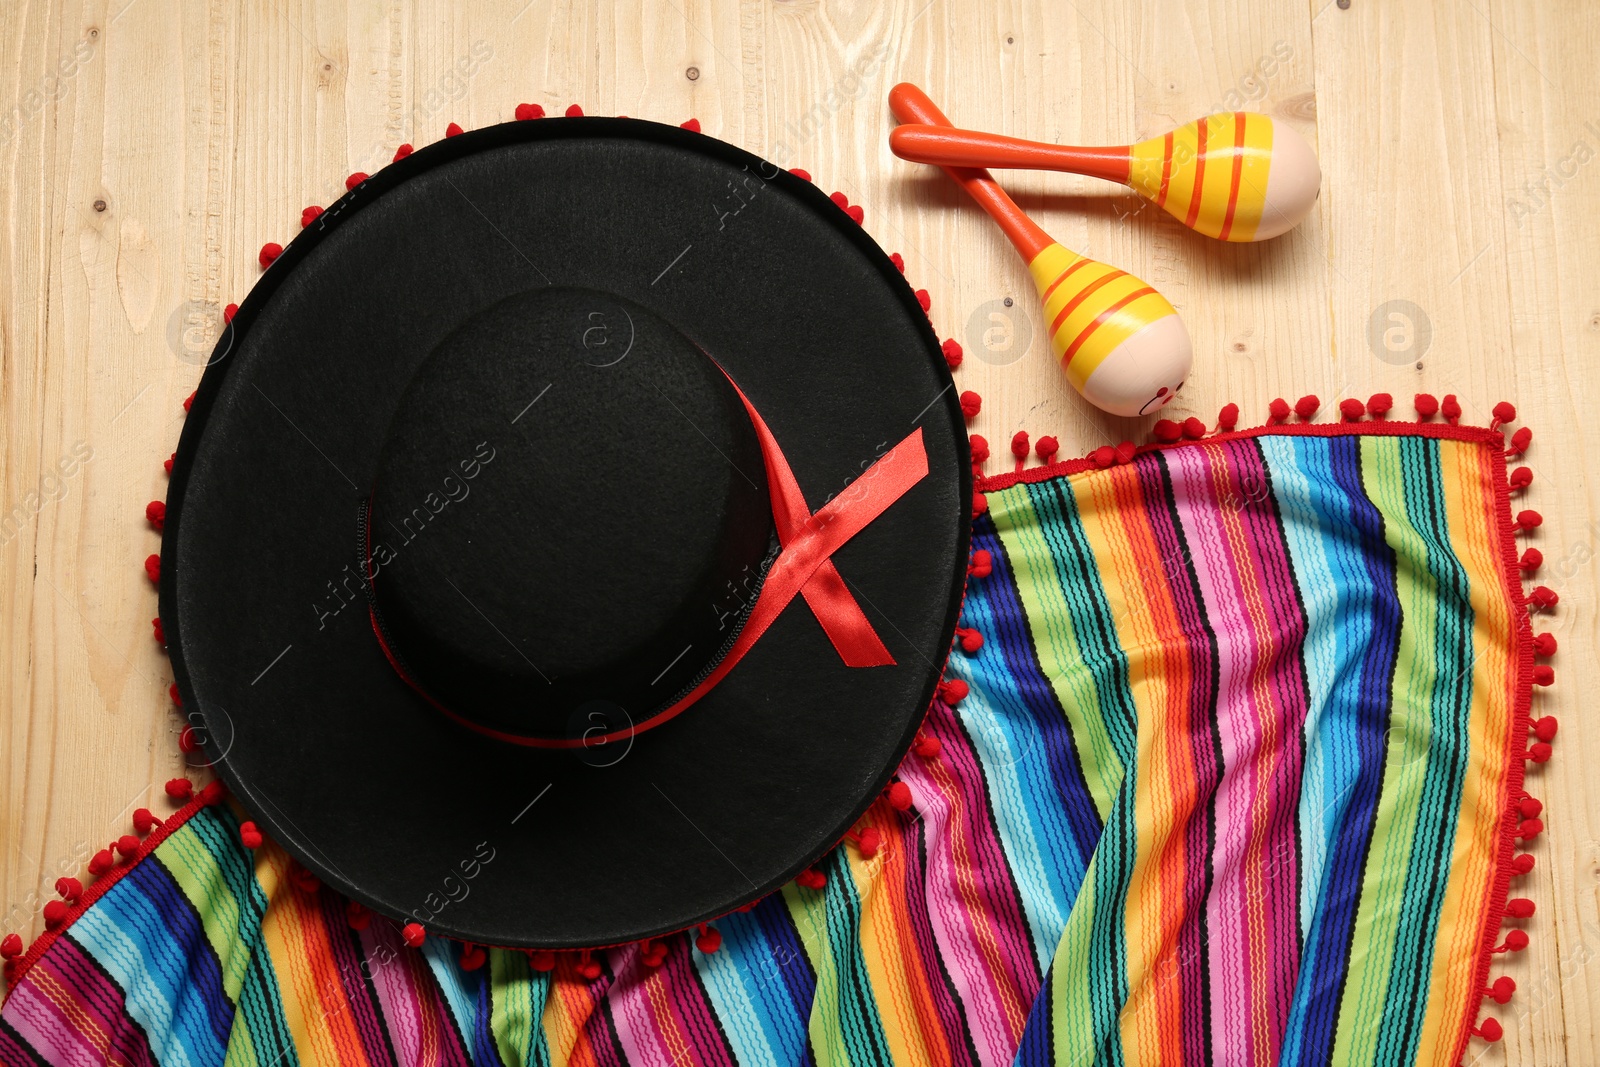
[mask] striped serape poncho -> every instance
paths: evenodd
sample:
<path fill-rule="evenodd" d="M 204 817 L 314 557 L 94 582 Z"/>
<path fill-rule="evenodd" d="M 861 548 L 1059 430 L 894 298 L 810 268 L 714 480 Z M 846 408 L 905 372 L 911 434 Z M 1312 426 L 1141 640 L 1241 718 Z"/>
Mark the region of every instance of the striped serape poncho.
<path fill-rule="evenodd" d="M 1554 641 L 1533 635 L 1514 536 L 1537 519 L 1512 520 L 1505 437 L 1500 430 L 1382 421 L 1269 427 L 988 478 L 958 645 L 939 699 L 901 773 L 915 800 L 905 813 L 880 800 L 864 820 L 883 840 L 871 857 L 847 842 L 821 862 L 825 885 L 795 885 L 717 923 L 722 945 L 709 953 L 681 935 L 654 968 L 634 945 L 598 954 L 599 978 L 584 978 L 573 955 L 544 972 L 522 951 L 463 949 L 436 938 L 407 949 L 395 928 L 310 881 L 275 844 L 241 847 L 238 812 L 211 787 L 153 832 L 132 858 L 106 873 L 19 959 L 0 1021 L 0 1063 L 262 1067 L 455 1064 L 607 1067 L 1131 1064 L 1456 1064 L 1474 1033 L 1493 1039 L 1500 1024 L 1480 1015 L 1497 950 L 1522 947 L 1528 902 L 1508 898 L 1509 881 L 1532 866 L 1513 843 L 1536 832 L 1537 804 L 1523 790 L 1525 760 L 1547 758 L 1553 722 L 1530 719 L 1530 694 Z M 1536 611 L 1554 603 L 1542 586 L 1530 599 Z"/>

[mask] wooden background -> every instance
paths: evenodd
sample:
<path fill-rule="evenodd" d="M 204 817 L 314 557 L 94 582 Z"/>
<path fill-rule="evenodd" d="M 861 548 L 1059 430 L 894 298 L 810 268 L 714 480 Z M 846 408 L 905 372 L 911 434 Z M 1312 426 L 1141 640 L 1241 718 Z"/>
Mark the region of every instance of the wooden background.
<path fill-rule="evenodd" d="M 1544 580 L 1563 595 L 1549 625 L 1561 640 L 1558 687 L 1537 697 L 1537 711 L 1564 716 L 1555 760 L 1531 778 L 1548 807 L 1536 874 L 1516 887 L 1538 903 L 1531 950 L 1505 962 L 1518 984 L 1503 1048 L 1469 1047 L 1486 1064 L 1600 1064 L 1600 866 L 1599 713 L 1579 701 L 1595 691 L 1596 411 L 1580 406 L 1600 384 L 1600 143 L 1600 6 L 1577 0 L 1280 0 L 998 2 L 994 0 L 636 0 L 632 2 L 383 0 L 7 0 L 0 13 L 0 695 L 0 931 L 36 932 L 51 883 L 128 828 L 129 813 L 181 769 L 167 664 L 150 631 L 156 598 L 140 564 L 159 544 L 142 511 L 166 489 L 162 470 L 224 305 L 252 285 L 260 244 L 294 235 L 301 206 L 334 200 L 351 170 L 376 170 L 402 141 L 431 142 L 452 119 L 468 127 L 508 120 L 519 101 L 677 122 L 695 115 L 711 133 L 813 175 L 866 207 L 867 227 L 932 295 L 935 326 L 969 348 L 959 381 L 986 399 L 976 426 L 1002 452 L 1015 429 L 1059 435 L 1066 456 L 1145 432 L 1089 409 L 1051 363 L 1027 274 L 996 229 L 935 172 L 896 161 L 887 150 L 886 90 L 900 79 L 921 84 L 959 124 L 1046 140 L 1125 144 L 1218 108 L 1264 110 L 1302 130 L 1319 152 L 1325 180 L 1317 211 L 1292 234 L 1257 247 L 1212 244 L 1116 188 L 1061 176 L 1011 175 L 1017 199 L 1058 239 L 1153 282 L 1180 308 L 1196 345 L 1196 367 L 1179 411 L 1209 420 L 1231 399 L 1257 424 L 1274 396 L 1355 396 L 1457 392 L 1473 423 L 1506 398 L 1534 429 L 1532 505 L 1543 511 Z M 1388 349 L 1368 338 L 1394 326 Z"/>

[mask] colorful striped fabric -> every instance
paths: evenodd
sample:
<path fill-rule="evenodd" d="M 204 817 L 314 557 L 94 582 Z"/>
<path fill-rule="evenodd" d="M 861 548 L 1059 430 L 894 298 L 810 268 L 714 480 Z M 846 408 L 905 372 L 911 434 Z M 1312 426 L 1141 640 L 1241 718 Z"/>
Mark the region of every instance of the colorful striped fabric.
<path fill-rule="evenodd" d="M 154 835 L 141 859 L 102 879 L 64 928 L 44 937 L 23 960 L 0 1019 L 0 1062 L 258 1067 L 454 1064 L 599 1067 L 1121 1064 L 1456 1064 L 1477 1014 L 1505 900 L 1527 732 L 1533 648 L 1513 547 L 1500 433 L 1414 423 L 1273 428 L 1152 450 L 1102 470 L 1080 461 L 991 480 L 973 539 L 992 569 L 970 583 L 962 624 L 982 634 L 981 648 L 952 656 L 949 673 L 969 684 L 964 700 L 934 703 L 923 733 L 940 741 L 938 755 L 908 757 L 900 773 L 916 798 L 908 814 L 880 802 L 865 819 L 885 840 L 870 860 L 846 844 L 825 859 L 823 889 L 789 888 L 718 923 L 723 947 L 708 955 L 678 936 L 659 969 L 644 966 L 637 945 L 601 954 L 602 977 L 586 982 L 569 959 L 542 973 L 520 952 L 490 950 L 484 967 L 464 970 L 456 947 L 434 938 L 411 951 L 386 919 L 353 930 L 344 900 L 297 877 L 277 847 L 243 850 L 230 804 L 196 802 Z"/>

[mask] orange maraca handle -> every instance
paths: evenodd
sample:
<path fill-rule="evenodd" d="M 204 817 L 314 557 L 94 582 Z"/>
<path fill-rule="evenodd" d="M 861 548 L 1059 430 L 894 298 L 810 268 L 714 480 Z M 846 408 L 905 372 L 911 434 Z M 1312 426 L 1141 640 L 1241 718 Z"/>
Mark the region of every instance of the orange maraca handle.
<path fill-rule="evenodd" d="M 1031 262 L 1039 252 L 1053 243 L 1053 239 L 1032 221 L 1001 188 L 985 170 L 958 166 L 944 166 L 945 173 L 968 193 L 995 221 L 1027 262 Z M 925 93 L 911 83 L 899 83 L 890 90 L 889 99 L 891 111 L 899 122 L 949 127 L 951 123 Z"/>
<path fill-rule="evenodd" d="M 1127 185 L 1130 177 L 1130 150 L 1128 146 L 1088 148 L 1050 144 L 1002 135 L 931 125 L 914 124 L 901 126 L 890 133 L 890 149 L 899 157 L 910 161 L 949 167 L 1062 170 L 1093 176 Z"/>

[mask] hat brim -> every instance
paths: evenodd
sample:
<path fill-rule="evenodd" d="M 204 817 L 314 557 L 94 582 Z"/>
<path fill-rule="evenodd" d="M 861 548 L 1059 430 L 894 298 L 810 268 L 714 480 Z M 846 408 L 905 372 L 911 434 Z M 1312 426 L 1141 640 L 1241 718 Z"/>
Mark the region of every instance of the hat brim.
<path fill-rule="evenodd" d="M 959 611 L 967 562 L 971 482 L 963 415 L 936 337 L 912 291 L 880 248 L 814 185 L 714 138 L 639 120 L 572 118 L 506 123 L 423 148 L 358 185 L 292 242 L 242 304 L 203 376 L 173 464 L 162 559 L 161 613 L 186 715 L 201 728 L 207 757 L 258 824 L 328 885 L 375 909 L 465 941 L 508 946 L 567 948 L 624 943 L 706 921 L 781 887 L 836 843 L 878 797 L 913 738 L 940 675 Z M 354 568 L 357 503 L 368 493 L 387 422 L 413 370 L 463 318 L 513 293 L 547 283 L 609 290 L 655 310 L 719 361 L 772 427 L 813 511 L 915 427 L 922 427 L 930 474 L 833 556 L 838 569 L 896 662 L 894 666 L 849 669 L 798 598 L 719 687 L 680 717 L 601 754 L 548 752 L 499 743 L 456 726 L 410 690 L 385 661 L 346 567 Z"/>

